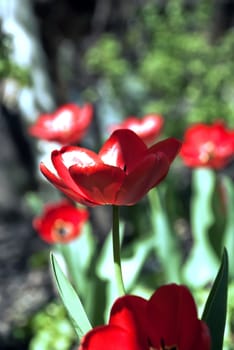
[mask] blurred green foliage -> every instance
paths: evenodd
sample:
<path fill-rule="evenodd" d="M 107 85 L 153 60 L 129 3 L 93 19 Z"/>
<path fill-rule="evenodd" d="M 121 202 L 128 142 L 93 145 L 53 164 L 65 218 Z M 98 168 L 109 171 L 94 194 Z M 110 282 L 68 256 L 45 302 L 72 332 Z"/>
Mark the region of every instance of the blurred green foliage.
<path fill-rule="evenodd" d="M 0 79 L 11 78 L 15 79 L 19 84 L 24 85 L 29 85 L 30 83 L 30 78 L 28 70 L 15 64 L 11 58 L 11 51 L 12 49 L 11 44 L 11 37 L 2 32 L 1 27 L 0 30 Z"/>
<path fill-rule="evenodd" d="M 135 16 L 132 16 L 130 24 L 124 35 L 110 34 L 103 34 L 84 55 L 84 64 L 87 71 L 96 78 L 105 83 L 112 98 L 120 102 L 126 116 L 135 114 L 139 116 L 152 112 L 161 113 L 166 119 L 165 132 L 179 137 L 188 124 L 201 121 L 210 122 L 218 118 L 224 119 L 230 127 L 234 127 L 234 101 L 233 97 L 234 89 L 234 50 L 234 31 L 228 31 L 221 37 L 211 41 L 212 17 L 213 9 L 211 1 L 200 1 L 191 9 L 185 8 L 182 0 L 174 0 L 168 1 L 163 9 L 154 1 L 149 0 L 143 6 L 136 8 Z M 99 96 L 95 94 L 98 101 Z"/>
<path fill-rule="evenodd" d="M 65 310 L 63 306 L 59 303 L 55 302 L 51 302 L 43 309 L 38 312 L 32 319 L 29 325 L 31 331 L 33 335 L 32 339 L 29 346 L 29 350 L 37 350 L 41 349 L 46 350 L 66 350 L 70 349 L 75 340 L 75 334 L 71 322 L 67 318 Z"/>
<path fill-rule="evenodd" d="M 73 328 L 71 324 L 68 320 L 63 305 L 54 302 L 47 305 L 45 309 L 40 311 L 32 320 L 31 324 L 32 330 L 35 335 L 32 340 L 29 347 L 30 350 L 37 350 L 41 349 L 46 350 L 65 350 L 70 349 L 75 339 L 75 336 Z"/>

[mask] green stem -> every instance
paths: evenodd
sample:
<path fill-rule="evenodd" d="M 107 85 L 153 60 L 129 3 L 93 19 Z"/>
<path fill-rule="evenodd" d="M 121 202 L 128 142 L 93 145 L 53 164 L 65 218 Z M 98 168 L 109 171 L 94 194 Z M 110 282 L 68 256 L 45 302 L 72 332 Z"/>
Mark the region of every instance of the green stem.
<path fill-rule="evenodd" d="M 125 294 L 125 290 L 123 281 L 121 264 L 120 249 L 120 245 L 119 224 L 119 207 L 114 205 L 112 206 L 113 212 L 113 220 L 112 233 L 113 253 L 115 276 L 118 289 L 120 295 L 124 295 Z"/>

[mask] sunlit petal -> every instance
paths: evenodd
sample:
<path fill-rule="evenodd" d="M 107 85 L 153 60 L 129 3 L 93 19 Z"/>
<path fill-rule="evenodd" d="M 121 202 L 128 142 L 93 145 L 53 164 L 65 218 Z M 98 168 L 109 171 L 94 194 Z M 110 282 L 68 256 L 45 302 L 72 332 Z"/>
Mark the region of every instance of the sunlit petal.
<path fill-rule="evenodd" d="M 125 129 L 121 129 L 115 131 L 105 143 L 98 154 L 104 163 L 118 167 L 124 170 L 126 168 L 128 173 L 134 167 L 139 160 L 145 153 L 147 150 L 147 148 L 143 141 L 133 132 L 130 130 Z"/>
<path fill-rule="evenodd" d="M 107 165 L 103 164 L 97 164 L 97 165 L 85 168 L 80 167 L 76 165 L 71 166 L 69 170 L 72 178 L 84 195 L 88 198 L 95 198 L 95 202 L 101 205 L 107 204 L 111 204 L 115 203 L 116 194 L 118 191 L 125 177 L 125 173 L 121 169 Z"/>

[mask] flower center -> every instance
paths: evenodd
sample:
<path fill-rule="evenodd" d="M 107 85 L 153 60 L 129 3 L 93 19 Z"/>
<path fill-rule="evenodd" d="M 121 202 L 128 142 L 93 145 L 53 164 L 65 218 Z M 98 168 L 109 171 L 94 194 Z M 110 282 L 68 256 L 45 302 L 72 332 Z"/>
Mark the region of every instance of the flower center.
<path fill-rule="evenodd" d="M 214 157 L 215 150 L 215 146 L 213 142 L 211 141 L 209 141 L 207 142 L 201 146 L 200 151 L 199 160 L 203 163 L 205 164 L 206 163 Z"/>
<path fill-rule="evenodd" d="M 166 346 L 165 343 L 164 339 L 162 338 L 160 342 L 161 343 L 160 350 L 178 350 L 178 347 L 176 345 Z"/>
<path fill-rule="evenodd" d="M 179 350 L 179 348 L 175 345 L 173 345 L 169 346 L 165 345 L 165 342 L 163 338 L 162 338 L 160 342 L 160 347 L 161 348 L 157 349 L 151 346 L 149 346 L 149 350 Z"/>
<path fill-rule="evenodd" d="M 57 219 L 54 223 L 54 225 L 52 228 L 52 235 L 56 241 L 61 242 L 62 242 L 66 241 L 68 237 L 72 234 L 73 230 L 73 226 L 72 223 L 68 222 L 65 221 L 61 219 Z"/>

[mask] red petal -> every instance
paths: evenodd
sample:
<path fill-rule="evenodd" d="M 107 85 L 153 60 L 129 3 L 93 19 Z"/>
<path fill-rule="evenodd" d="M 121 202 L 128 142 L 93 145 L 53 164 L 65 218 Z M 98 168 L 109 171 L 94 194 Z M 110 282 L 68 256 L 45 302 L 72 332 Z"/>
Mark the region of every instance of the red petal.
<path fill-rule="evenodd" d="M 207 325 L 202 321 L 198 320 L 198 325 L 197 336 L 193 346 L 191 349 L 192 350 L 198 350 L 196 349 L 205 350 L 210 350 L 211 348 L 211 339 L 209 330 Z"/>
<path fill-rule="evenodd" d="M 87 205 L 89 206 L 93 206 L 97 205 L 94 201 L 90 201 L 90 200 L 84 197 L 77 191 L 71 188 L 65 184 L 63 180 L 58 177 L 53 173 L 42 163 L 40 165 L 40 170 L 45 177 L 57 188 L 62 192 L 68 196 L 68 197 L 81 204 Z"/>
<path fill-rule="evenodd" d="M 51 156 L 53 164 L 59 175 L 66 183 L 71 181 L 70 174 L 68 170 L 72 165 L 76 165 L 80 167 L 88 167 L 96 165 L 94 164 L 102 163 L 97 154 L 87 149 L 79 147 L 71 146 L 62 147 L 60 151 L 53 151 Z"/>
<path fill-rule="evenodd" d="M 82 339 L 81 344 L 78 350 L 102 350 L 106 349 L 111 350 L 149 350 L 146 348 L 141 348 L 137 342 L 136 337 L 131 337 L 131 335 L 120 327 L 114 326 L 109 326 L 97 327 L 92 330 Z"/>
<path fill-rule="evenodd" d="M 64 186 L 64 182 L 57 176 L 58 175 L 49 170 L 49 167 L 48 169 L 42 161 L 40 164 L 40 170 L 45 177 L 52 183 L 56 186 Z"/>
<path fill-rule="evenodd" d="M 197 147 L 193 144 L 183 144 L 182 149 L 181 147 L 180 155 L 183 160 L 184 164 L 188 166 L 194 167 L 199 166 L 207 166 L 207 162 L 204 162 L 202 163 L 199 157 L 200 155 L 199 148 L 195 148 Z"/>
<path fill-rule="evenodd" d="M 155 141 L 156 138 L 159 134 L 162 128 L 163 124 L 163 119 L 160 115 L 150 114 L 143 117 L 140 124 L 139 123 L 139 127 L 141 127 L 137 133 L 147 145 L 152 145 Z M 133 127 L 132 130 L 136 132 Z"/>
<path fill-rule="evenodd" d="M 67 200 L 62 200 L 59 202 L 45 205 L 42 215 L 37 217 L 33 221 L 33 225 L 35 229 L 44 240 L 50 243 L 55 243 L 58 241 L 63 242 L 67 242 L 77 237 L 81 232 L 82 228 L 84 224 L 87 220 L 89 215 L 87 210 L 83 209 L 77 208 L 73 205 Z M 60 237 L 54 235 L 54 231 L 55 223 L 59 221 L 63 221 L 64 223 L 69 225 L 69 234 Z"/>
<path fill-rule="evenodd" d="M 70 175 L 69 168 L 74 165 L 83 169 L 87 167 L 92 167 L 102 162 L 98 157 L 97 154 L 87 149 L 73 146 L 63 147 L 60 151 L 52 151 L 52 161 L 55 168 L 58 174 L 64 182 L 68 188 L 76 192 L 82 197 L 86 197 L 80 188 L 79 185 L 74 182 Z"/>
<path fill-rule="evenodd" d="M 167 158 L 161 153 L 155 154 L 150 154 L 142 160 L 140 160 L 135 168 L 131 173 L 127 175 L 118 193 L 116 200 L 116 205 L 132 205 L 139 201 L 149 190 L 157 185 L 166 175 L 169 169 L 169 163 Z"/>
<path fill-rule="evenodd" d="M 70 222 L 74 224 L 74 226 L 79 227 L 79 225 L 87 220 L 89 215 L 87 210 L 79 208 L 77 208 L 69 203 L 65 203 L 65 201 L 61 202 L 61 204 L 57 204 L 50 207 L 49 210 L 47 208 L 46 215 L 51 216 L 51 220 L 53 221 L 57 218 L 63 219 L 65 221 Z"/>
<path fill-rule="evenodd" d="M 200 166 L 209 167 L 217 169 L 224 167 L 231 159 L 233 155 L 233 143 L 234 139 L 231 132 L 225 128 L 223 122 L 218 121 L 212 125 L 198 124 L 194 125 L 187 130 L 184 137 L 184 142 L 180 154 L 185 164 L 192 167 Z M 209 150 L 210 144 L 212 148 Z"/>
<path fill-rule="evenodd" d="M 66 135 L 65 133 L 61 134 L 61 138 L 64 134 L 64 137 L 63 144 L 67 143 L 68 144 L 78 143 L 84 136 L 91 122 L 93 115 L 93 108 L 91 104 L 86 104 L 81 108 L 79 109 L 79 113 L 74 114 L 73 122 L 71 126 L 71 128 L 67 136 Z"/>
<path fill-rule="evenodd" d="M 76 165 L 71 166 L 69 170 L 72 178 L 82 192 L 89 200 L 99 204 L 100 205 L 111 204 L 115 204 L 116 199 L 116 195 L 125 177 L 125 173 L 121 169 L 107 165 L 103 164 L 97 164 L 97 165 L 84 168 Z"/>
<path fill-rule="evenodd" d="M 129 129 L 135 132 L 147 145 L 152 143 L 156 138 L 160 131 L 163 125 L 163 120 L 162 116 L 154 114 L 149 114 L 141 118 L 139 118 L 132 116 L 129 117 L 119 124 L 114 125 L 109 129 L 113 132 L 114 130 L 121 129 Z"/>
<path fill-rule="evenodd" d="M 110 321 L 110 325 L 118 326 L 122 328 L 134 337 L 138 339 L 139 346 L 140 344 L 142 349 L 148 349 L 148 340 L 146 330 L 147 330 L 146 317 L 146 309 L 147 301 L 140 297 L 131 295 L 127 295 L 116 300 L 111 310 Z"/>
<path fill-rule="evenodd" d="M 32 126 L 28 128 L 28 133 L 32 136 L 37 137 L 43 139 L 48 139 L 48 135 L 44 136 L 44 132 L 43 128 L 39 127 L 41 126 L 36 125 L 32 125 Z"/>
<path fill-rule="evenodd" d="M 58 109 L 54 113 L 48 114 L 44 114 L 40 115 L 36 123 L 29 128 L 29 133 L 33 136 L 50 141 L 55 141 L 63 144 L 68 143 L 78 142 L 83 136 L 91 121 L 93 113 L 92 106 L 89 104 L 84 105 L 82 108 L 75 104 L 70 103 L 63 106 Z"/>
<path fill-rule="evenodd" d="M 181 350 L 193 349 L 193 345 L 195 344 L 198 333 L 199 322 L 197 318 L 197 313 L 195 304 L 192 296 L 187 288 L 183 286 L 178 286 L 174 284 L 163 286 L 156 291 L 150 299 L 147 306 L 148 320 L 149 321 L 148 328 L 148 332 L 153 348 L 160 348 L 160 344 L 163 338 L 165 346 L 176 346 Z"/>
<path fill-rule="evenodd" d="M 90 123 L 92 119 L 93 115 L 93 106 L 90 104 L 86 104 L 80 109 L 79 120 L 79 124 L 81 124 L 80 126 L 82 129 L 87 127 Z"/>
<path fill-rule="evenodd" d="M 148 147 L 144 143 L 133 131 L 126 129 L 120 129 L 115 131 L 105 143 L 101 149 L 99 155 L 102 160 L 105 164 L 111 165 L 125 169 L 129 172 L 134 168 L 141 158 L 145 153 Z"/>
<path fill-rule="evenodd" d="M 169 160 L 170 164 L 172 162 L 177 155 L 180 150 L 182 143 L 178 140 L 174 138 L 170 138 L 166 139 L 157 143 L 151 147 L 149 148 L 148 152 L 150 153 L 154 153 L 161 152 L 165 154 Z"/>

